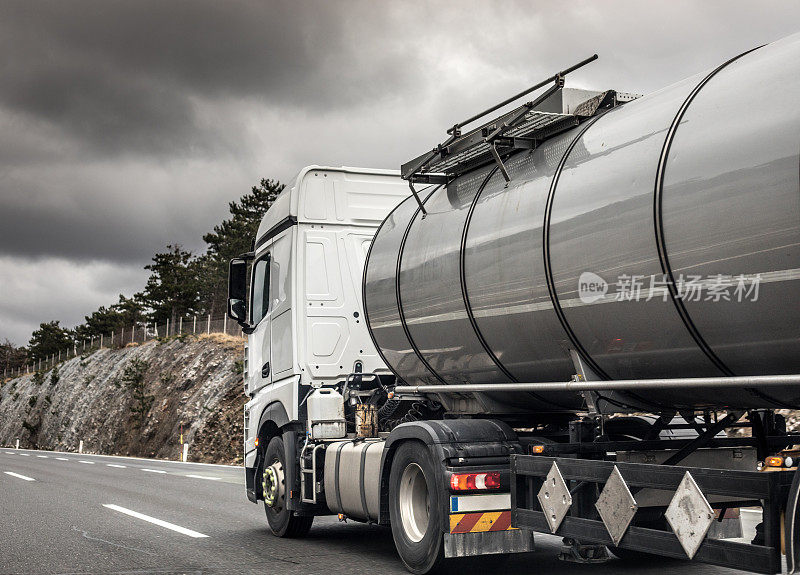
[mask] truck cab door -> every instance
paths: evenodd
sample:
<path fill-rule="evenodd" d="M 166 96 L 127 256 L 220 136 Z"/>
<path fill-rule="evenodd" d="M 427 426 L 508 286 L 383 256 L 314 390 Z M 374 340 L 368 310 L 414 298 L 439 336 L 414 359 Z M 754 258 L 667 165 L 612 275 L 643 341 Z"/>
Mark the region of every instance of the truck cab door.
<path fill-rule="evenodd" d="M 270 289 L 271 252 L 269 251 L 257 257 L 252 266 L 250 323 L 256 327 L 249 339 L 250 343 L 249 348 L 250 357 L 248 363 L 252 374 L 251 378 L 250 392 L 253 393 L 272 382 L 271 349 L 270 304 L 271 300 Z"/>

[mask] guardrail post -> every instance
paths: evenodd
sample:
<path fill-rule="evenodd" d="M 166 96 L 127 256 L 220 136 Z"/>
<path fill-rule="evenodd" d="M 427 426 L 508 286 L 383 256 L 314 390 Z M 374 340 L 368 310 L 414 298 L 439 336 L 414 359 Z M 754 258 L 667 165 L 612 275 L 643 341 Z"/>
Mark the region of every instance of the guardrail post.
<path fill-rule="evenodd" d="M 78 453 L 81 454 L 82 454 L 83 450 L 83 444 L 84 444 L 83 440 L 80 440 L 79 442 L 79 446 Z"/>
<path fill-rule="evenodd" d="M 210 334 L 210 332 L 211 316 L 209 313 L 207 321 L 207 334 Z"/>
<path fill-rule="evenodd" d="M 188 459 L 188 454 L 189 444 L 184 442 L 183 446 L 182 461 L 187 463 Z"/>

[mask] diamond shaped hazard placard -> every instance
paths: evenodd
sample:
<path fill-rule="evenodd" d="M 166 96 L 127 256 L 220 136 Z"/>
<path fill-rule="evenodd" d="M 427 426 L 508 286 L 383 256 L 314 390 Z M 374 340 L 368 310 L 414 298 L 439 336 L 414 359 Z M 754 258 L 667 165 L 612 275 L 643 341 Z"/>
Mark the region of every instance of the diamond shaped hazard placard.
<path fill-rule="evenodd" d="M 691 475 L 687 470 L 665 514 L 666 518 L 682 546 L 690 559 L 694 556 L 702 543 L 708 530 L 713 522 L 714 514 L 713 509 L 698 487 Z"/>
<path fill-rule="evenodd" d="M 595 505 L 605 526 L 615 545 L 618 545 L 636 513 L 638 506 L 629 488 L 618 469 L 616 464 Z"/>
<path fill-rule="evenodd" d="M 566 515 L 572 503 L 572 499 L 568 487 L 555 462 L 554 462 L 538 494 L 538 499 L 546 518 L 552 532 L 555 533 Z"/>

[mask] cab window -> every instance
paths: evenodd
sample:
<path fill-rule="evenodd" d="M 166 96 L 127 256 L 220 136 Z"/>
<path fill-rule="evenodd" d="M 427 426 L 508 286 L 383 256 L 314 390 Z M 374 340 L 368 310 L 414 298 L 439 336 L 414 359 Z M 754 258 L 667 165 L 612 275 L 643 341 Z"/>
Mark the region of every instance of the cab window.
<path fill-rule="evenodd" d="M 268 254 L 263 258 L 259 259 L 254 265 L 252 279 L 252 297 L 251 324 L 254 325 L 258 324 L 268 311 L 270 299 L 269 291 L 270 277 L 270 255 Z"/>

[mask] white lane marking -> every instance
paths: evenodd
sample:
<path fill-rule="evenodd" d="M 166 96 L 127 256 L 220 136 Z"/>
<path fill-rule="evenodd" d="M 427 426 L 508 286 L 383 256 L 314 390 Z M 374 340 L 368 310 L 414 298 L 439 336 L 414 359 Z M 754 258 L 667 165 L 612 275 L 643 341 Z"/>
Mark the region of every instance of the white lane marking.
<path fill-rule="evenodd" d="M 60 457 L 56 457 L 55 459 L 63 461 L 69 461 L 69 459 L 68 458 Z"/>
<path fill-rule="evenodd" d="M 77 462 L 81 463 L 86 464 L 95 464 L 94 462 L 85 460 L 80 460 Z"/>
<path fill-rule="evenodd" d="M 30 454 L 22 453 L 17 454 L 19 455 L 28 457 L 29 455 Z"/>
<path fill-rule="evenodd" d="M 106 464 L 106 466 L 116 468 L 126 468 L 126 466 L 125 465 L 111 464 Z"/>
<path fill-rule="evenodd" d="M 132 459 L 142 461 L 147 461 L 171 465 L 176 464 L 189 466 L 208 467 L 220 467 L 230 469 L 242 470 L 242 465 L 234 465 L 214 464 L 195 462 L 186 462 L 171 460 L 135 457 L 115 455 L 91 454 L 85 454 L 94 457 L 99 457 L 115 459 Z M 76 452 L 66 452 L 47 450 L 42 450 L 44 453 L 57 454 L 76 455 Z M 14 448 L 5 448 L 9 450 L 14 450 Z M 14 454 L 14 451 L 8 452 Z"/>
<path fill-rule="evenodd" d="M 112 504 L 103 504 L 104 507 L 163 527 L 194 538 L 207 538 L 207 535 L 161 520 L 150 516 L 146 515 Z"/>
<path fill-rule="evenodd" d="M 6 470 L 5 474 L 21 479 L 27 481 L 35 481 L 35 479 L 27 476 L 12 472 Z"/>
<path fill-rule="evenodd" d="M 163 470 L 159 470 L 143 468 L 140 470 L 147 472 L 163 474 L 167 473 L 167 472 Z"/>
<path fill-rule="evenodd" d="M 221 479 L 217 477 L 210 477 L 190 474 L 185 476 L 186 477 L 193 478 L 210 480 L 215 481 Z"/>
<path fill-rule="evenodd" d="M 44 455 L 37 455 L 37 458 L 48 458 L 48 456 Z"/>

